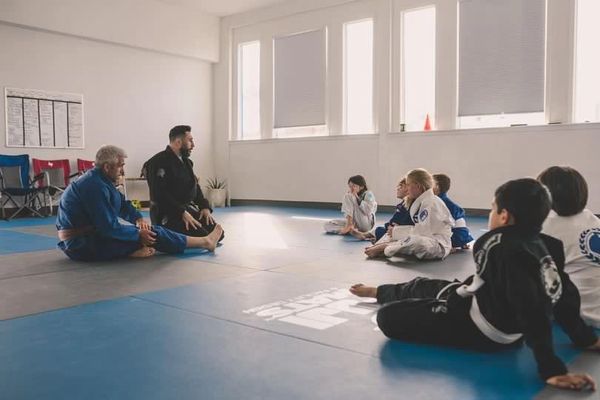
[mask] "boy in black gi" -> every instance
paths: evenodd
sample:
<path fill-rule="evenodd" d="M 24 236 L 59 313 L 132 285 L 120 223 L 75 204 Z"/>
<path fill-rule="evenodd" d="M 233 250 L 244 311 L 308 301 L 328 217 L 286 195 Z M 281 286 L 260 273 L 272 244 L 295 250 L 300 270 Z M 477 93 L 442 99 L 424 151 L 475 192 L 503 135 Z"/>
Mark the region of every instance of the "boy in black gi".
<path fill-rule="evenodd" d="M 406 283 L 373 287 L 357 284 L 349 289 L 353 294 L 363 297 L 375 297 L 382 306 L 378 312 L 377 321 L 382 332 L 390 338 L 487 350 L 501 349 L 519 344 L 523 339 L 532 350 L 537 363 L 540 376 L 550 385 L 561 388 L 579 390 L 586 388 L 596 389 L 594 380 L 587 374 L 570 374 L 564 364 L 555 354 L 552 341 L 551 314 L 577 347 L 600 351 L 600 342 L 591 327 L 587 326 L 580 317 L 580 299 L 578 291 L 564 271 L 564 253 L 561 241 L 540 233 L 542 225 L 551 208 L 551 200 L 546 188 L 533 179 L 520 179 L 507 182 L 497 189 L 489 218 L 489 231 L 477 240 L 473 249 L 477 272 L 463 282 L 418 278 Z"/>

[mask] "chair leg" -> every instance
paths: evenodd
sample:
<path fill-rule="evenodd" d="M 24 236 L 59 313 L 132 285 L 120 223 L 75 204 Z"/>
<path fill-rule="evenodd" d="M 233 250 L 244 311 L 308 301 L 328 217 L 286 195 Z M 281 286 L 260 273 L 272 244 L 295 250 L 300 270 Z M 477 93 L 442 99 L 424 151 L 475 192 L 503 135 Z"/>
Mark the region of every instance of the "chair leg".
<path fill-rule="evenodd" d="M 9 195 L 5 195 L 6 197 L 4 201 L 3 201 L 1 205 L 2 211 L 2 218 L 7 221 L 8 221 L 14 217 L 20 210 L 17 210 L 17 212 L 12 214 L 10 217 L 6 217 L 6 214 L 5 207 L 9 201 L 13 205 L 18 209 L 20 207 L 18 203 Z"/>

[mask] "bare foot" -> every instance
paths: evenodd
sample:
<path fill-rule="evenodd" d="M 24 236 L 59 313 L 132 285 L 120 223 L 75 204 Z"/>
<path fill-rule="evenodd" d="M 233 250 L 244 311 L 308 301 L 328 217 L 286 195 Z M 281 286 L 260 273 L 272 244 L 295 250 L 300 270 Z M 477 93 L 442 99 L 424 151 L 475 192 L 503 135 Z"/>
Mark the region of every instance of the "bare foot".
<path fill-rule="evenodd" d="M 223 228 L 218 223 L 213 230 L 209 235 L 204 238 L 206 238 L 208 242 L 207 247 L 206 247 L 209 251 L 214 252 L 215 249 L 219 239 L 220 239 L 223 233 Z"/>
<path fill-rule="evenodd" d="M 363 285 L 365 284 L 360 283 L 352 286 L 349 290 L 351 293 L 357 296 L 362 297 L 367 297 L 376 298 L 377 296 L 377 288 L 375 287 L 371 287 Z"/>
<path fill-rule="evenodd" d="M 367 257 L 372 258 L 380 257 L 384 255 L 384 251 L 388 244 L 389 243 L 382 243 L 380 244 L 374 245 L 366 248 L 365 251 L 365 255 L 366 253 Z"/>
<path fill-rule="evenodd" d="M 367 240 L 367 233 L 364 233 L 355 228 L 352 228 L 352 229 L 350 232 L 351 235 L 358 239 L 363 240 Z"/>
<path fill-rule="evenodd" d="M 156 251 L 155 249 L 151 247 L 144 246 L 130 254 L 128 257 L 133 258 L 144 258 L 151 257 L 155 255 Z"/>

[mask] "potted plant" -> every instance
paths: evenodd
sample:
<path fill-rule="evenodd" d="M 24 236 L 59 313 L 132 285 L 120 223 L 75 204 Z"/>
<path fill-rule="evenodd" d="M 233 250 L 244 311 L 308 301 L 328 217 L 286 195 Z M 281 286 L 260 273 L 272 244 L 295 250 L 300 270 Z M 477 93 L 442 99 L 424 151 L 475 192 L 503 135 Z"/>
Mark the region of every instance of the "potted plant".
<path fill-rule="evenodd" d="M 207 192 L 207 198 L 209 202 L 211 208 L 218 207 L 224 207 L 226 203 L 227 193 L 226 186 L 226 181 L 218 179 L 217 177 L 207 179 L 207 186 L 206 184 Z"/>

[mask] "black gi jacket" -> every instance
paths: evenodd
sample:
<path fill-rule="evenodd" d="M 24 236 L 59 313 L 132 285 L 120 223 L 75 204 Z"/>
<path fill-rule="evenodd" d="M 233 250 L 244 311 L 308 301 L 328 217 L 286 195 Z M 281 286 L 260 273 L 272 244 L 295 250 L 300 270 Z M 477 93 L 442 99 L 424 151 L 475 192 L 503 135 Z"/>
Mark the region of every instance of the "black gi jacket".
<path fill-rule="evenodd" d="M 472 276 L 463 283 L 470 285 L 475 280 L 484 283 L 475 292 L 479 309 L 487 321 L 497 329 L 507 334 L 522 333 L 526 343 L 532 350 L 538 366 L 538 372 L 544 380 L 550 377 L 567 373 L 567 368 L 554 352 L 550 317 L 554 315 L 555 320 L 568 335 L 574 344 L 581 347 L 592 345 L 597 339 L 595 332 L 580 318 L 580 298 L 578 290 L 564 271 L 565 256 L 562 241 L 535 231 L 527 231 L 515 225 L 493 229 L 478 239 L 473 250 L 478 276 Z"/>
<path fill-rule="evenodd" d="M 168 145 L 165 150 L 156 154 L 143 165 L 149 187 L 151 204 L 150 211 L 152 223 L 162 225 L 165 219 L 174 220 L 180 220 L 183 213 L 189 206 L 195 206 L 199 209 L 210 209 L 208 201 L 204 198 L 201 188 L 193 171 L 193 162 L 188 158 L 180 159 Z"/>

